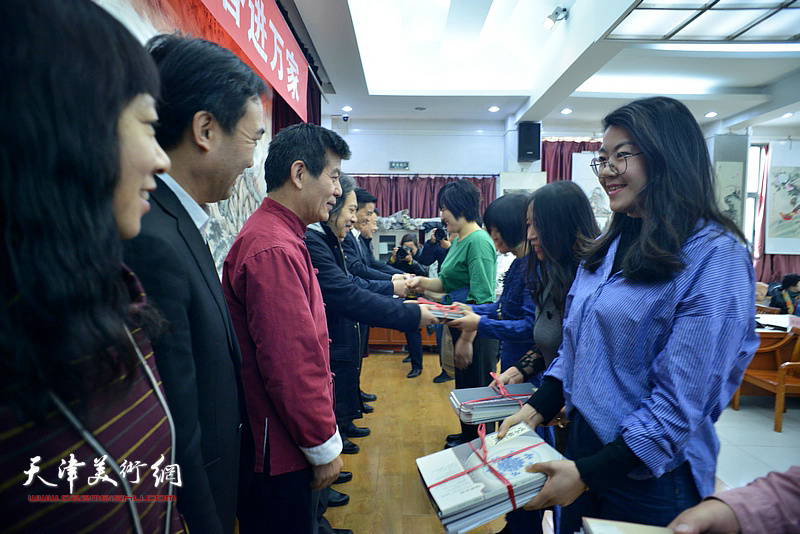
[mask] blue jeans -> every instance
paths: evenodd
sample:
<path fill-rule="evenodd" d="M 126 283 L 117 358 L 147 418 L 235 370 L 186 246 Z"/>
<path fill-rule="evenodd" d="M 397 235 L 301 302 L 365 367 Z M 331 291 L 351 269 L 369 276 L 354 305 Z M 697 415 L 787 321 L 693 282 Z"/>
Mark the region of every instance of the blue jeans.
<path fill-rule="evenodd" d="M 581 529 L 582 517 L 590 517 L 630 522 L 664 527 L 683 511 L 699 503 L 701 499 L 696 487 L 688 461 L 660 477 L 637 480 L 627 477 L 613 486 L 602 496 L 592 491 L 585 492 L 573 503 L 562 510 L 560 534 L 570 534 Z M 576 409 L 570 413 L 570 432 L 567 444 L 567 457 L 574 460 L 592 455 L 604 447 L 588 423 Z"/>

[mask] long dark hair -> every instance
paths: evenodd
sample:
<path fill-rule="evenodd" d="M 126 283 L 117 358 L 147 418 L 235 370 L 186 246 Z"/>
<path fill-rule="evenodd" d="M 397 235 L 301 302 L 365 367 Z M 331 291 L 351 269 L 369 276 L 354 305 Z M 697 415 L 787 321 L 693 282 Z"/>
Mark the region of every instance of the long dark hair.
<path fill-rule="evenodd" d="M 713 170 L 703 133 L 689 110 L 679 101 L 664 96 L 633 101 L 603 118 L 604 129 L 614 126 L 624 128 L 631 136 L 646 162 L 647 181 L 638 198 L 643 214 L 640 231 L 622 260 L 622 274 L 629 279 L 646 282 L 666 281 L 684 266 L 680 253 L 688 238 L 692 235 L 699 220 L 703 219 L 706 224 L 716 222 L 745 242 L 745 238 L 734 222 L 719 210 L 715 198 Z M 611 244 L 626 225 L 628 217 L 625 213 L 614 213 L 608 231 L 584 251 L 586 269 L 594 271 L 601 265 Z"/>
<path fill-rule="evenodd" d="M 121 171 L 117 131 L 119 115 L 138 93 L 159 94 L 157 69 L 144 49 L 126 28 L 91 0 L 29 0 L 22 2 L 0 2 L 0 69 L 4 77 L 0 90 L 0 300 L 0 400 L 25 417 L 42 416 L 48 408 L 47 389 L 68 398 L 86 398 L 94 384 L 87 384 L 86 370 L 99 380 L 136 366 L 136 355 L 123 326 L 129 318 L 129 297 L 122 281 L 121 241 L 112 211 L 112 197 Z"/>
<path fill-rule="evenodd" d="M 540 243 L 546 258 L 544 262 L 540 261 L 531 246 L 528 255 L 528 286 L 534 293 L 534 300 L 540 308 L 544 305 L 544 290 L 549 287 L 549 295 L 555 302 L 557 308 L 563 311 L 566 298 L 580 263 L 579 250 L 587 243 L 595 239 L 600 233 L 593 211 L 583 190 L 572 181 L 560 181 L 548 184 L 537 190 L 528 198 L 527 209 L 533 206 L 534 223 Z"/>

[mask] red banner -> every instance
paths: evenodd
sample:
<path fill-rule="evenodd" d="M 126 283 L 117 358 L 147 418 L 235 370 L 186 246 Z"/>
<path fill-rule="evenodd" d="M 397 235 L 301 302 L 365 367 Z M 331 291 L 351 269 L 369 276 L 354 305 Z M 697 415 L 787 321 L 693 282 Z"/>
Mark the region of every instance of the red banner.
<path fill-rule="evenodd" d="M 303 120 L 307 121 L 307 102 L 308 64 L 274 0 L 201 0 L 207 8 L 249 58 L 272 88 L 286 101 Z"/>

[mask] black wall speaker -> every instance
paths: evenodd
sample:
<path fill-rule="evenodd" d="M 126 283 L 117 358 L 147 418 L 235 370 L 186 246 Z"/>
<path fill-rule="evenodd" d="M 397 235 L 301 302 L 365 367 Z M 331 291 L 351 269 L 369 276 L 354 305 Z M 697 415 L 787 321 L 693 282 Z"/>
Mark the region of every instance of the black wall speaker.
<path fill-rule="evenodd" d="M 541 142 L 541 123 L 527 121 L 518 123 L 518 162 L 533 162 L 540 160 Z"/>

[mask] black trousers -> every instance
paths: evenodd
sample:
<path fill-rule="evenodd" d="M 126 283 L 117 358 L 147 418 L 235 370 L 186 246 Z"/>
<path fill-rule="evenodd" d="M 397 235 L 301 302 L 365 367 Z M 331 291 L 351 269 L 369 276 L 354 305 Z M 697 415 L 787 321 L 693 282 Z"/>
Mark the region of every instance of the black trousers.
<path fill-rule="evenodd" d="M 488 386 L 492 381 L 490 373 L 496 371 L 499 351 L 499 340 L 477 336 L 473 342 L 473 359 L 471 364 L 466 370 L 455 368 L 455 385 L 456 389 Z M 461 422 L 462 439 L 471 440 L 478 437 L 477 425 L 471 425 Z M 454 347 L 461 334 L 458 329 L 451 329 Z M 487 433 L 494 432 L 495 423 L 486 423 Z"/>
<path fill-rule="evenodd" d="M 405 333 L 409 355 L 411 360 L 412 369 L 423 369 L 422 341 L 421 336 L 421 330 L 414 331 L 410 331 Z"/>
<path fill-rule="evenodd" d="M 313 475 L 312 468 L 308 467 L 301 470 L 274 476 L 263 473 L 255 473 L 249 494 L 239 512 L 240 534 L 316 534 L 318 527 L 318 519 L 323 514 L 317 510 L 321 507 L 320 492 L 311 492 L 311 485 Z"/>

